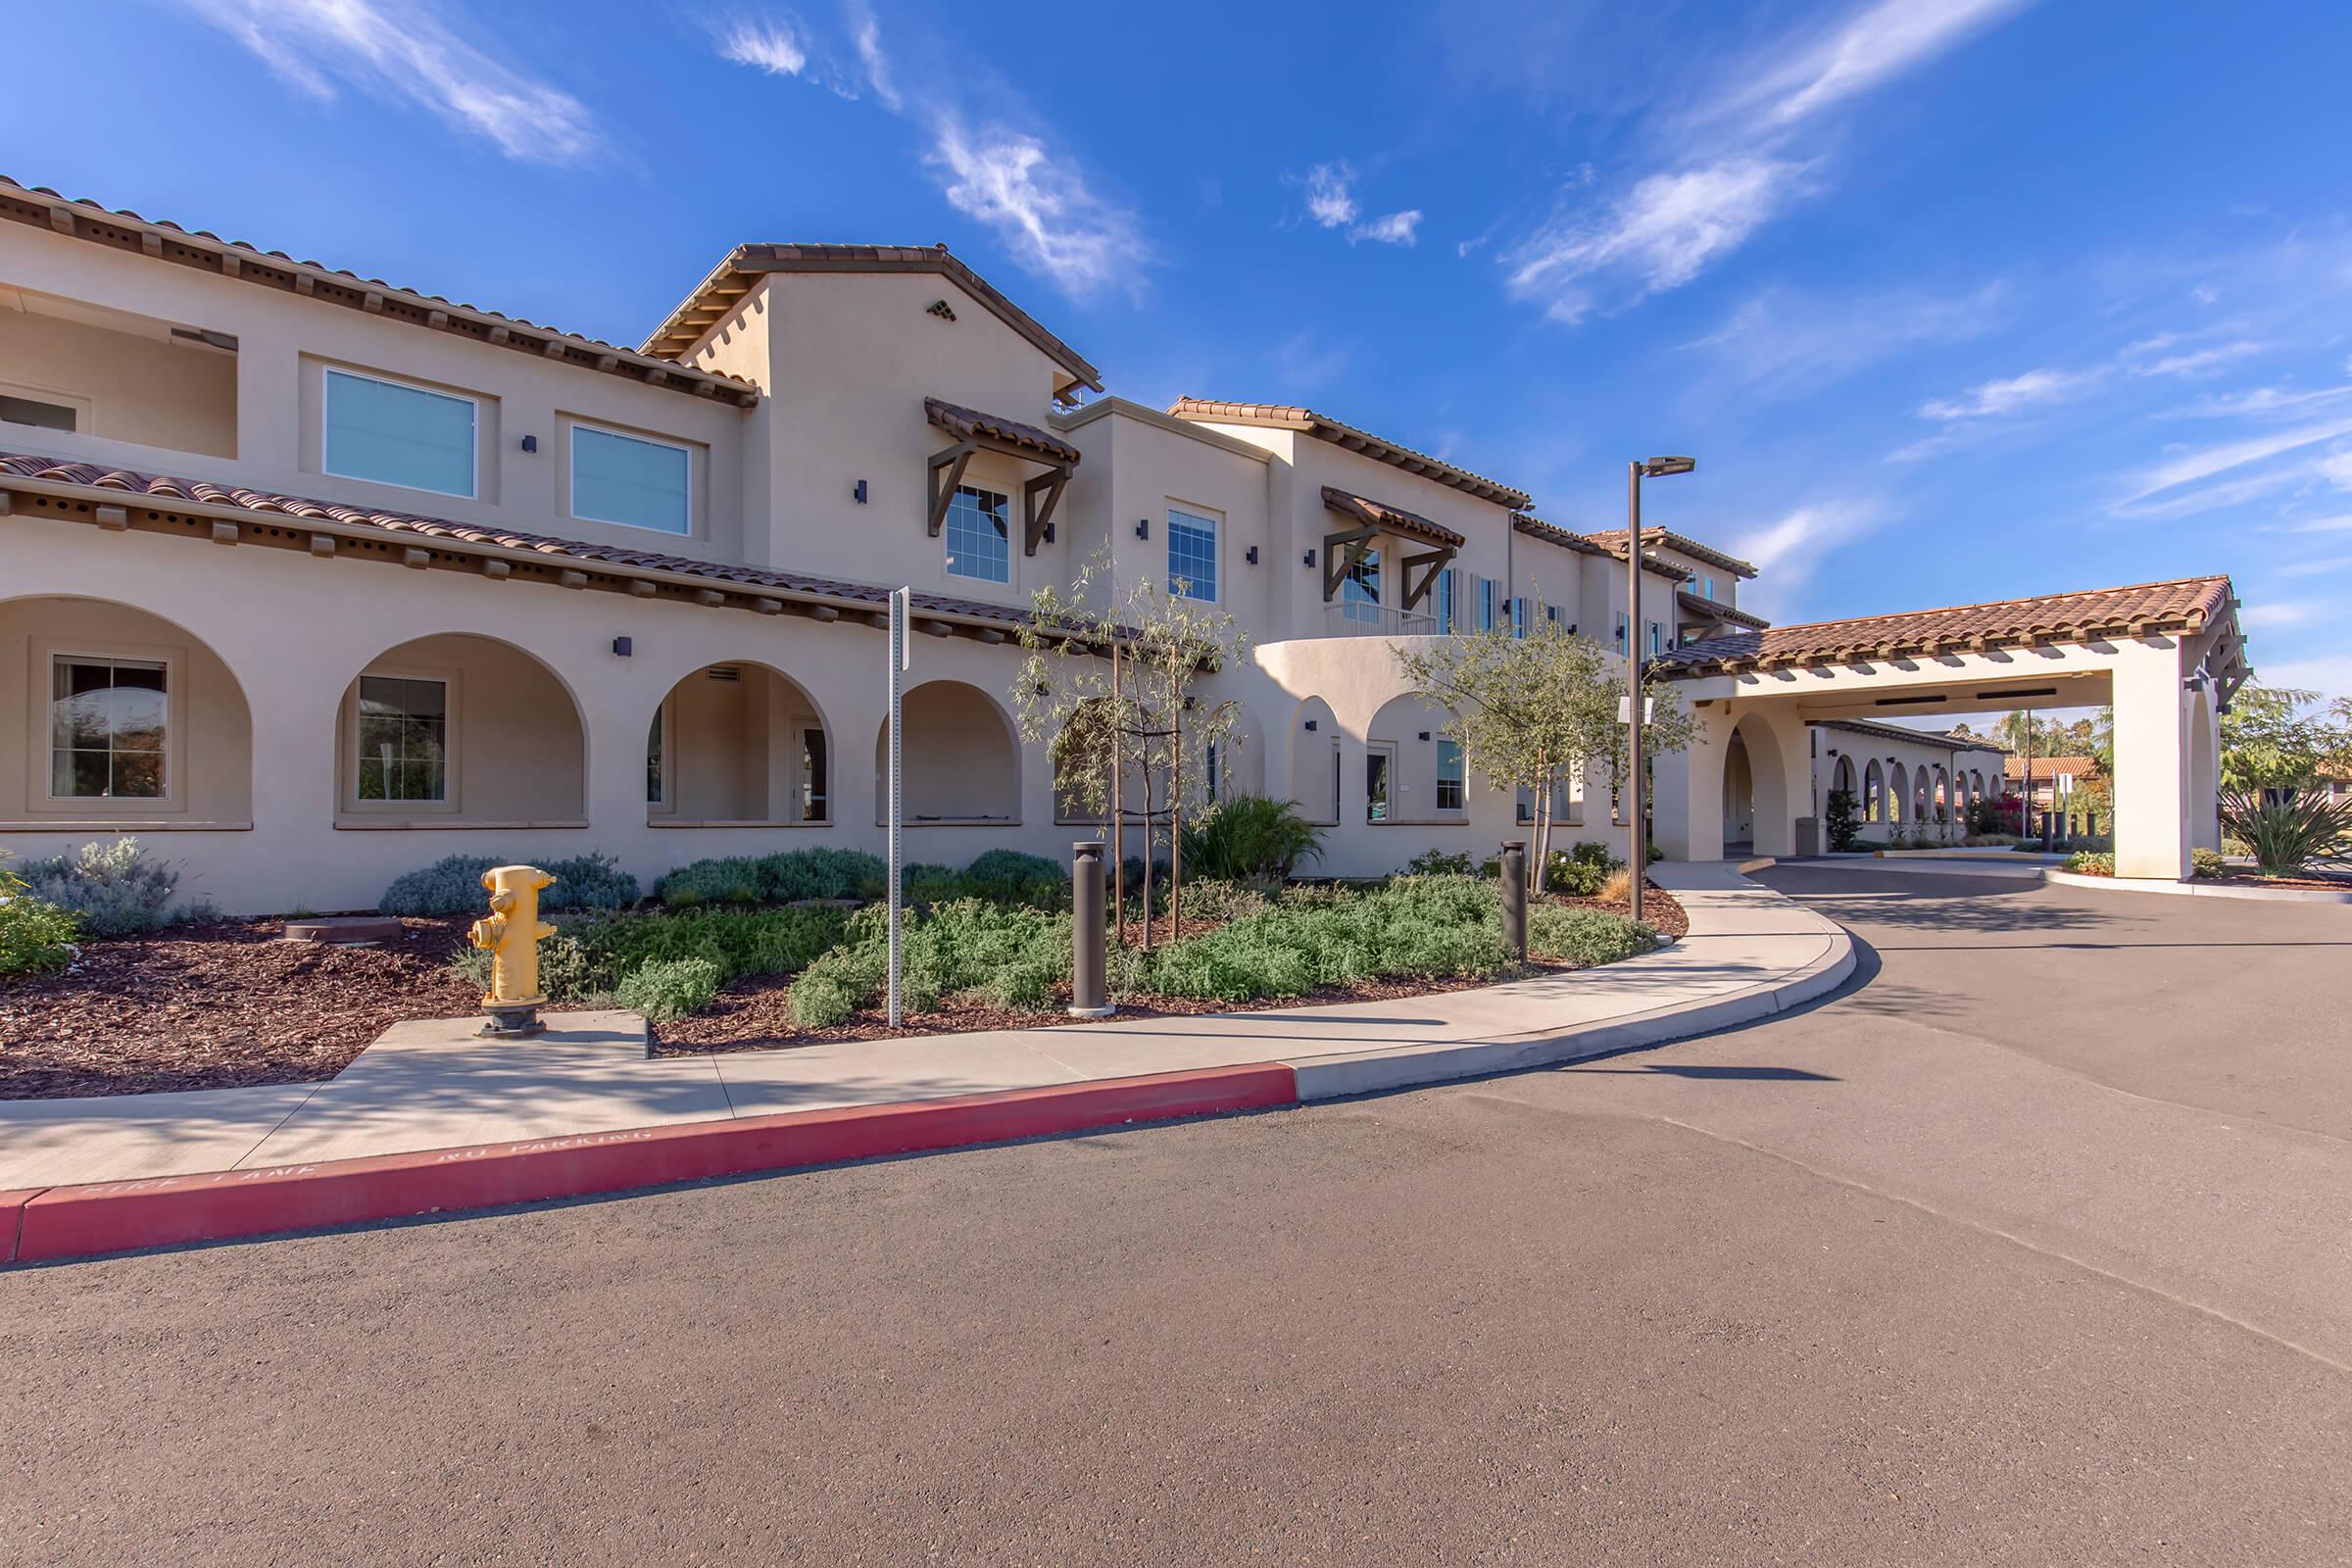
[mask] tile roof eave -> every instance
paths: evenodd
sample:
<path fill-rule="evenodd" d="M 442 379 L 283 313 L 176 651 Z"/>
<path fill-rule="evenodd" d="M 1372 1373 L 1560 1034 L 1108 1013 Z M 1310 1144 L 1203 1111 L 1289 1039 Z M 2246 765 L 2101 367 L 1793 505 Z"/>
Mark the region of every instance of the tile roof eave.
<path fill-rule="evenodd" d="M 383 513 L 323 501 L 34 456 L 0 452 L 0 496 L 16 491 L 90 505 L 161 512 L 248 523 L 271 523 L 304 533 L 380 544 L 387 539 L 472 559 L 566 569 L 691 590 L 733 590 L 747 600 L 769 599 L 864 614 L 886 612 L 890 588 L 652 552 L 630 551 L 452 519 Z M 995 631 L 1026 625 L 1031 615 L 1027 609 L 917 592 L 913 607 L 924 619 Z"/>
<path fill-rule="evenodd" d="M 1671 548 L 1747 579 L 1754 579 L 1759 573 L 1753 564 L 1677 531 L 1660 526 L 1645 524 L 1643 530 L 1646 542 Z M 1622 547 L 1630 532 L 1628 528 L 1596 530 L 1589 537 L 1622 555 Z"/>
<path fill-rule="evenodd" d="M 718 396 L 745 408 L 760 401 L 759 389 L 735 376 L 687 367 L 633 349 L 333 269 L 173 223 L 105 207 L 87 198 L 69 198 L 48 187 L 26 186 L 0 174 L 0 217 L 92 243 L 108 244 L 152 258 L 207 265 L 220 276 L 271 286 L 282 275 L 287 292 L 311 300 L 343 305 L 381 317 L 390 303 L 408 314 L 392 318 L 421 329 L 451 331 L 471 341 L 539 354 L 570 367 L 612 373 L 688 395 Z M 464 330 L 467 325 L 483 331 L 480 339 Z"/>
<path fill-rule="evenodd" d="M 1199 398 L 1181 395 L 1167 412 L 1174 417 L 1297 430 L 1517 513 L 1526 513 L 1534 503 L 1526 492 L 1300 406 L 1250 403 Z"/>

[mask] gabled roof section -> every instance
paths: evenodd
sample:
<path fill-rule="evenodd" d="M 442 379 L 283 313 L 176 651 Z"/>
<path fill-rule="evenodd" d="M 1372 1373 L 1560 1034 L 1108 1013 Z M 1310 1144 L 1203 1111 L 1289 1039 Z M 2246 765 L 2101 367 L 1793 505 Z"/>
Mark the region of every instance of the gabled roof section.
<path fill-rule="evenodd" d="M 1906 726 L 1864 719 L 1813 719 L 1819 727 L 1941 749 L 1997 753 L 2002 750 L 1998 745 L 1984 738 L 1919 730 Z"/>
<path fill-rule="evenodd" d="M 1669 548 L 1745 578 L 1755 578 L 1758 573 L 1755 565 L 1676 532 L 1646 524 L 1642 529 L 1646 546 Z M 1631 530 L 1619 528 L 1589 533 L 1586 537 L 1623 559 Z"/>
<path fill-rule="evenodd" d="M 1606 559 L 1612 554 L 1581 535 L 1526 514 L 1516 513 L 1511 521 L 1515 531 L 1527 537 L 1584 555 Z"/>
<path fill-rule="evenodd" d="M 1102 391 L 1101 371 L 949 251 L 944 242 L 930 247 L 819 243 L 745 244 L 732 251 L 640 345 L 642 353 L 673 362 L 686 354 L 768 273 L 929 272 L 949 279 L 1059 366 L 1068 378 L 1056 392 L 1079 387 Z"/>
<path fill-rule="evenodd" d="M 1214 423 L 1230 423 L 1298 430 L 1515 512 L 1524 512 L 1533 505 L 1529 494 L 1430 456 L 1396 444 L 1303 407 L 1216 401 L 1184 396 L 1171 405 L 1167 413 L 1176 417 Z"/>
<path fill-rule="evenodd" d="M 2232 612 L 2234 599 L 2228 576 L 2208 576 L 1730 634 L 1670 650 L 1653 661 L 1685 677 L 1815 663 L 2088 640 L 2103 635 L 2137 636 L 2174 631 L 2201 631 Z"/>
<path fill-rule="evenodd" d="M 1327 485 L 1321 488 L 1321 496 L 1326 507 L 1363 524 L 1450 549 L 1459 549 L 1467 541 L 1461 533 L 1407 510 Z"/>
<path fill-rule="evenodd" d="M 110 211 L 89 200 L 65 198 L 47 187 L 25 187 L 0 174 L 0 218 L 66 236 L 401 322 L 487 344 L 539 355 L 555 362 L 747 407 L 759 402 L 758 389 L 734 377 L 686 368 L 651 355 L 393 285 L 254 246 L 122 210 Z"/>
<path fill-rule="evenodd" d="M 1770 627 L 1768 620 L 1685 588 L 1678 590 L 1678 604 L 1684 610 L 1722 623 L 1739 625 L 1760 631 Z"/>
<path fill-rule="evenodd" d="M 2034 782 L 2050 782 L 2062 773 L 2083 778 L 2098 771 L 2097 759 L 2085 756 L 2037 756 L 2031 759 L 2009 754 L 2005 759 L 2003 771 L 2005 779 L 2023 783 L 2027 764 L 2031 763 Z"/>

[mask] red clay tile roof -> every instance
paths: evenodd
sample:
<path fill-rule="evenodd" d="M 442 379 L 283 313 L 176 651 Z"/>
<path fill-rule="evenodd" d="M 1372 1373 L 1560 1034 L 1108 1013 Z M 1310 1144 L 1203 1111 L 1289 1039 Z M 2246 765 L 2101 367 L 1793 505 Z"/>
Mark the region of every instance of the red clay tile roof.
<path fill-rule="evenodd" d="M 1656 661 L 1678 678 L 1771 667 L 2066 641 L 2079 641 L 2096 635 L 2135 635 L 2168 630 L 2198 630 L 2230 612 L 2234 600 L 2228 576 L 2210 576 L 1736 633 L 1670 650 Z"/>
<path fill-rule="evenodd" d="M 0 453 L 0 492 L 12 477 L 86 489 L 94 502 L 119 505 L 125 500 L 196 503 L 271 517 L 330 521 L 416 542 L 459 543 L 490 550 L 532 553 L 558 563 L 572 563 L 626 573 L 633 570 L 686 576 L 748 589 L 765 589 L 804 599 L 885 608 L 892 588 L 646 551 L 608 546 L 448 519 L 292 497 L 205 481 L 147 474 L 38 456 Z M 1031 619 L 1026 608 L 916 592 L 911 598 L 916 612 L 1018 627 Z"/>
<path fill-rule="evenodd" d="M 2098 767 L 2096 759 L 2083 756 L 2043 756 L 2031 759 L 2034 778 L 2037 783 L 2049 781 L 2062 774 L 2083 777 L 2096 772 Z M 2004 760 L 2004 778 L 2022 782 L 2028 759 L 2012 755 Z"/>
<path fill-rule="evenodd" d="M 748 406 L 758 401 L 758 389 L 739 379 L 709 370 L 690 369 L 641 352 L 390 284 L 218 236 L 82 199 L 69 199 L 46 187 L 27 187 L 0 174 L 0 217 L 87 241 L 344 307 L 398 321 L 537 355 L 561 363 Z"/>
<path fill-rule="evenodd" d="M 1679 605 L 1685 610 L 1722 623 L 1742 625 L 1759 631 L 1769 628 L 1770 623 L 1766 619 L 1686 589 L 1680 589 L 1677 595 Z"/>
<path fill-rule="evenodd" d="M 961 438 L 986 438 L 1013 446 L 1052 462 L 1076 466 L 1082 454 L 1060 437 L 1039 427 L 956 405 L 937 398 L 925 398 L 926 416 L 934 424 Z"/>
<path fill-rule="evenodd" d="M 1322 488 L 1321 495 L 1326 507 L 1365 524 L 1457 550 L 1466 542 L 1464 535 L 1412 512 L 1328 485 Z"/>
<path fill-rule="evenodd" d="M 1514 514 L 1512 524 L 1515 531 L 1528 537 L 1581 554 L 1605 559 L 1612 554 L 1578 534 L 1526 514 Z"/>
<path fill-rule="evenodd" d="M 1101 371 L 940 244 L 931 247 L 824 243 L 738 245 L 641 344 L 641 352 L 672 361 L 687 353 L 768 272 L 932 272 L 948 278 L 1059 366 L 1071 378 L 1065 386 L 1079 385 L 1101 392 Z"/>
<path fill-rule="evenodd" d="M 1744 578 L 1754 578 L 1758 569 L 1748 563 L 1671 530 L 1645 524 L 1643 530 L 1645 543 L 1653 547 L 1662 546 L 1715 565 Z M 1587 537 L 1622 559 L 1630 533 L 1627 528 L 1592 531 Z"/>
<path fill-rule="evenodd" d="M 1218 401 L 1182 396 L 1166 411 L 1173 416 L 1210 423 L 1229 423 L 1298 430 L 1519 513 L 1530 509 L 1533 501 L 1527 493 L 1430 456 L 1396 444 L 1303 407 Z"/>
<path fill-rule="evenodd" d="M 1925 731 L 1902 725 L 1864 719 L 1819 719 L 1811 721 L 1820 727 L 1862 734 L 1947 750 L 1996 752 L 2000 750 L 1997 745 L 1984 738 L 1956 736 L 1945 732 Z"/>

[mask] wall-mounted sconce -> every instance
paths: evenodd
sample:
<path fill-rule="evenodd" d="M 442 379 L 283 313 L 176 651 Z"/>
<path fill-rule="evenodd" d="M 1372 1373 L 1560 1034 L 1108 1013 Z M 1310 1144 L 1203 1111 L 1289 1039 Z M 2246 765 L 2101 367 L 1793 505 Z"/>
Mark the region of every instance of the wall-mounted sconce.
<path fill-rule="evenodd" d="M 1259 554 L 1258 547 L 1251 545 L 1246 549 L 1246 561 L 1248 564 L 1254 565 L 1259 563 Z"/>
<path fill-rule="evenodd" d="M 1317 730 L 1318 721 L 1313 719 L 1304 720 L 1302 727 L 1305 732 L 1313 732 Z"/>
<path fill-rule="evenodd" d="M 536 435 L 526 434 L 521 437 L 519 442 L 520 450 L 527 454 L 535 454 L 538 450 L 538 439 Z"/>
<path fill-rule="evenodd" d="M 1043 531 L 1042 540 L 1047 543 L 1053 543 L 1055 538 L 1055 524 L 1049 521 Z"/>
<path fill-rule="evenodd" d="M 861 478 L 855 482 L 853 490 L 853 496 L 856 503 L 862 505 L 868 502 L 868 482 Z"/>
<path fill-rule="evenodd" d="M 633 639 L 628 636 L 618 636 L 612 641 L 612 651 L 617 658 L 628 658 L 633 656 Z"/>
<path fill-rule="evenodd" d="M 1135 529 L 1135 535 L 1140 540 L 1149 539 L 1150 518 L 1138 519 Z"/>
<path fill-rule="evenodd" d="M 1420 731 L 1418 734 L 1418 740 L 1425 743 L 1431 740 L 1431 732 L 1427 731 Z"/>
<path fill-rule="evenodd" d="M 1313 567 L 1316 564 L 1316 551 L 1308 548 L 1303 555 L 1303 564 L 1308 567 Z"/>

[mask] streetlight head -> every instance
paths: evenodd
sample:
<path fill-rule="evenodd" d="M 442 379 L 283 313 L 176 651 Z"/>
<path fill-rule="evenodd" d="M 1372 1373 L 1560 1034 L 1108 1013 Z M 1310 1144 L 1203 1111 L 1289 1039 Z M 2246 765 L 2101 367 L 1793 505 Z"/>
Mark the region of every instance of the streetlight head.
<path fill-rule="evenodd" d="M 1657 477 L 1692 472 L 1695 466 L 1694 459 L 1685 456 L 1668 456 L 1649 459 L 1642 465 L 1644 476 Z"/>

